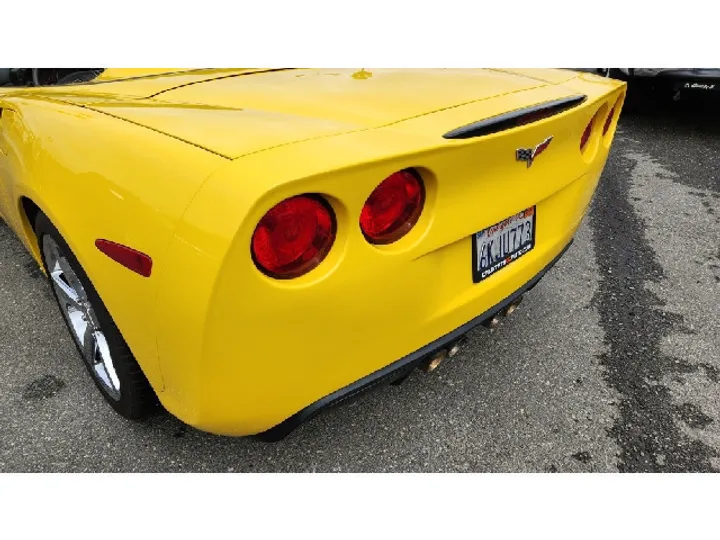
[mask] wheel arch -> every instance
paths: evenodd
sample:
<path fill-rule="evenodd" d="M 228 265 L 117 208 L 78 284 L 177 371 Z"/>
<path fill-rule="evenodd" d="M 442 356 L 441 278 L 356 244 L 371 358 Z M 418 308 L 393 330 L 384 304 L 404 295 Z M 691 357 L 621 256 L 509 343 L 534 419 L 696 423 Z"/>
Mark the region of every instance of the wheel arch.
<path fill-rule="evenodd" d="M 30 226 L 34 229 L 34 224 L 38 215 L 41 211 L 40 207 L 30 198 L 26 196 L 21 196 L 20 201 L 20 207 L 23 212 L 22 216 L 24 219 L 24 224 Z"/>
<path fill-rule="evenodd" d="M 36 223 L 39 215 L 44 215 L 60 233 L 66 242 L 68 241 L 67 236 L 57 221 L 49 211 L 45 207 L 43 203 L 37 203 L 42 199 L 34 195 L 23 194 L 18 198 L 18 215 L 20 219 L 20 232 L 23 236 L 22 240 L 30 251 L 31 256 L 35 259 L 42 272 L 45 273 L 42 261 L 40 250 L 39 240 L 36 229 Z"/>
<path fill-rule="evenodd" d="M 38 215 L 42 214 L 51 219 L 45 211 L 35 202 L 34 198 L 24 195 L 19 198 L 18 207 L 18 213 L 20 217 L 20 225 L 24 236 L 23 240 L 29 250 L 31 255 L 39 266 L 41 271 L 45 273 L 40 253 L 40 247 L 35 229 L 35 225 Z"/>

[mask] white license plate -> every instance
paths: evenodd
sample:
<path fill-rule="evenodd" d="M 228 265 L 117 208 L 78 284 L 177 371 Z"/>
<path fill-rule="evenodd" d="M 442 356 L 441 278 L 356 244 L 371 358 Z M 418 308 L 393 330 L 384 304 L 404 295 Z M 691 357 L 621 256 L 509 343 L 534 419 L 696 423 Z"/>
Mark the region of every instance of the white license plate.
<path fill-rule="evenodd" d="M 533 249 L 535 244 L 536 213 L 535 206 L 508 218 L 503 221 L 475 234 L 473 240 L 472 260 L 473 268 L 473 282 L 477 283 L 493 275 Z"/>

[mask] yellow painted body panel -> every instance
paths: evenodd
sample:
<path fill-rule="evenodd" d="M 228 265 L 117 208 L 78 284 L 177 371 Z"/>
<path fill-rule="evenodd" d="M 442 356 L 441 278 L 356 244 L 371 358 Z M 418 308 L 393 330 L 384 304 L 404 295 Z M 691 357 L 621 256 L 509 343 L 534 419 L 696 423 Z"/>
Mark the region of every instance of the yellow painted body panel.
<path fill-rule="evenodd" d="M 164 253 L 172 237 L 173 229 L 195 192 L 209 174 L 223 159 L 151 131 L 138 140 L 135 126 L 71 106 L 24 99 L 14 99 L 10 105 L 18 112 L 6 107 L 2 113 L 0 135 L 8 143 L 6 155 L 0 154 L 0 210 L 39 263 L 39 253 L 31 224 L 26 221 L 20 201 L 23 196 L 31 199 L 54 223 L 78 258 L 122 331 L 156 391 L 163 389 L 155 339 L 156 279 L 146 280 L 116 264 L 94 248 L 96 238 L 108 238 L 152 254 L 159 278 L 165 266 Z M 153 154 L 164 159 L 152 159 Z"/>
<path fill-rule="evenodd" d="M 214 433 L 244 435 L 265 431 L 316 401 L 442 337 L 509 296 L 533 277 L 567 245 L 583 218 L 599 180 L 615 131 L 616 119 L 607 135 L 600 134 L 606 114 L 625 91 L 622 82 L 559 70 L 366 70 L 207 70 L 166 75 L 105 72 L 107 81 L 68 87 L 0 91 L 0 153 L 0 212 L 37 257 L 31 232 L 23 219 L 21 197 L 30 197 L 58 227 L 84 266 L 165 407 L 188 424 Z M 337 240 L 327 259 L 309 274 L 291 281 L 275 281 L 261 274 L 250 259 L 249 244 L 256 223 L 269 208 L 289 196 L 310 192 L 326 196 L 338 218 Z M 395 244 L 378 248 L 366 243 L 357 221 L 364 201 L 382 179 L 405 166 L 419 169 L 427 188 L 427 205 L 413 232 Z M 536 248 L 482 283 L 472 284 L 470 239 L 474 233 L 534 204 L 537 208 Z M 551 118 L 477 139 L 447 141 L 441 135 L 451 129 L 518 108 L 577 94 L 589 96 L 581 106 Z M 94 250 L 93 241 L 103 236 L 151 254 L 156 270 L 148 280 L 132 274 Z M 554 142 L 530 168 L 515 160 L 515 148 L 534 146 L 552 134 Z M 597 111 L 599 117 L 586 152 L 579 152 L 580 134 Z"/>

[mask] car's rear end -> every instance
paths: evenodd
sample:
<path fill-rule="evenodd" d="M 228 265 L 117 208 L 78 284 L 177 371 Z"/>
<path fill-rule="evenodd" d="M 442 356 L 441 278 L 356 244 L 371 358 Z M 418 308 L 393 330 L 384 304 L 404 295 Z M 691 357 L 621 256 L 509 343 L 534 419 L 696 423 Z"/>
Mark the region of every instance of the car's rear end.
<path fill-rule="evenodd" d="M 247 155 L 207 181 L 188 210 L 168 255 L 183 272 L 164 276 L 159 297 L 161 329 L 158 341 L 163 367 L 167 392 L 161 399 L 183 420 L 212 432 L 235 435 L 267 432 L 280 436 L 317 411 L 364 388 L 400 376 L 438 351 L 450 348 L 468 329 L 492 316 L 532 286 L 568 247 L 590 203 L 613 140 L 626 89 L 624 83 L 580 74 L 562 85 L 548 84 L 448 108 L 379 127 L 313 139 Z"/>

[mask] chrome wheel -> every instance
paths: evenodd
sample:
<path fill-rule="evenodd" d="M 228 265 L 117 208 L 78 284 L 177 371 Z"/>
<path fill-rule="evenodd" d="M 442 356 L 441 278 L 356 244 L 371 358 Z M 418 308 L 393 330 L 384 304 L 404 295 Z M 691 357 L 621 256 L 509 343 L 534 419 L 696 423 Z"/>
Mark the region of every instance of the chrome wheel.
<path fill-rule="evenodd" d="M 120 399 L 120 383 L 107 340 L 85 290 L 62 250 L 52 237 L 44 235 L 42 241 L 43 255 L 58 302 L 72 335 L 92 373 L 111 397 L 116 400 Z"/>

